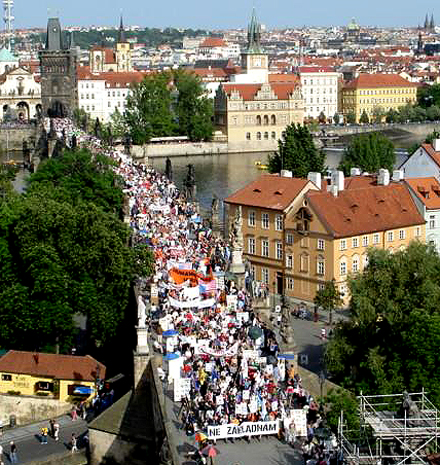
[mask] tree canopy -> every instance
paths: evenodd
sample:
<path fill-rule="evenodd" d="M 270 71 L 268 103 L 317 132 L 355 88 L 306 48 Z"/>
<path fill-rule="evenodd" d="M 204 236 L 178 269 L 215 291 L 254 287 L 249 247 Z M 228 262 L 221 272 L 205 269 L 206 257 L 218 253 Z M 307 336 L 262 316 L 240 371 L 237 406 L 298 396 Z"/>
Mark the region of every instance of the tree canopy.
<path fill-rule="evenodd" d="M 395 153 L 393 143 L 385 136 L 378 132 L 373 132 L 369 133 L 361 134 L 352 139 L 344 151 L 343 157 L 338 168 L 349 176 L 351 168 L 356 167 L 367 172 L 376 172 L 381 168 L 385 168 L 392 172 L 395 162 Z"/>
<path fill-rule="evenodd" d="M 314 300 L 315 305 L 322 308 L 324 310 L 329 312 L 329 320 L 330 326 L 332 323 L 332 313 L 334 309 L 342 305 L 343 301 L 342 300 L 341 295 L 336 285 L 334 280 L 326 281 L 323 288 L 319 289 L 316 294 Z"/>
<path fill-rule="evenodd" d="M 114 336 L 119 323 L 124 319 L 133 280 L 136 274 L 150 274 L 153 261 L 152 253 L 144 248 L 132 248 L 128 247 L 129 229 L 119 218 L 122 195 L 122 189 L 107 162 L 83 151 L 71 153 L 66 151 L 58 160 L 48 160 L 32 178 L 27 193 L 8 197 L 0 206 L 0 315 L 2 322 L 0 329 L 0 346 L 28 350 L 52 350 L 58 345 L 63 352 L 70 349 L 75 332 L 74 317 L 81 314 L 87 316 L 87 331 L 91 341 L 106 341 Z"/>
<path fill-rule="evenodd" d="M 433 400 L 440 406 L 440 359 L 437 354 L 440 341 L 440 309 L 438 305 L 440 297 L 440 258 L 431 246 L 416 242 L 412 242 L 407 249 L 393 253 L 380 249 L 372 249 L 368 251 L 369 263 L 363 273 L 351 276 L 348 281 L 351 296 L 349 320 L 338 325 L 333 337 L 327 345 L 326 355 L 327 367 L 333 375 L 336 382 L 357 393 L 361 391 L 370 394 L 398 393 L 404 390 L 417 391 L 423 387 L 428 390 Z"/>
<path fill-rule="evenodd" d="M 195 75 L 182 70 L 176 70 L 172 72 L 165 72 L 146 76 L 143 81 L 133 86 L 132 91 L 127 100 L 126 108 L 122 115 L 122 120 L 116 115 L 114 119 L 115 128 L 127 127 L 135 144 L 142 144 L 148 142 L 152 137 L 187 136 L 191 141 L 211 140 L 213 129 L 212 119 L 213 111 L 212 101 L 205 95 L 205 91 L 199 78 Z"/>
<path fill-rule="evenodd" d="M 325 154 L 315 146 L 312 135 L 307 127 L 308 126 L 291 124 L 286 127 L 284 137 L 278 141 L 278 151 L 273 156 L 269 156 L 268 164 L 270 173 L 278 173 L 283 169 L 291 171 L 294 177 L 307 177 L 308 172 L 318 172 L 323 173 L 325 169 Z"/>

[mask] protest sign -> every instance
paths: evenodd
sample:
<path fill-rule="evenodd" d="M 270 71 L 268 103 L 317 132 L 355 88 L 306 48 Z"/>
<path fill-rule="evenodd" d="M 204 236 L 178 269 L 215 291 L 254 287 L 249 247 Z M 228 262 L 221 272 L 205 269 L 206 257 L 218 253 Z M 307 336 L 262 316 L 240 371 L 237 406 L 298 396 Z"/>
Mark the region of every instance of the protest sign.
<path fill-rule="evenodd" d="M 294 409 L 290 411 L 290 416 L 293 420 L 293 421 L 295 428 L 296 435 L 302 437 L 307 437 L 307 414 L 306 410 L 302 409 Z"/>
<path fill-rule="evenodd" d="M 208 426 L 207 433 L 208 439 L 212 440 L 215 439 L 219 439 L 236 438 L 245 436 L 268 435 L 277 434 L 279 429 L 279 421 L 271 421 L 267 422 L 261 421 L 263 422 L 246 422 L 239 425 L 233 424 L 229 424 L 213 426 Z"/>
<path fill-rule="evenodd" d="M 184 398 L 190 394 L 191 384 L 191 379 L 189 378 L 175 378 L 174 381 L 174 401 L 177 402 Z"/>

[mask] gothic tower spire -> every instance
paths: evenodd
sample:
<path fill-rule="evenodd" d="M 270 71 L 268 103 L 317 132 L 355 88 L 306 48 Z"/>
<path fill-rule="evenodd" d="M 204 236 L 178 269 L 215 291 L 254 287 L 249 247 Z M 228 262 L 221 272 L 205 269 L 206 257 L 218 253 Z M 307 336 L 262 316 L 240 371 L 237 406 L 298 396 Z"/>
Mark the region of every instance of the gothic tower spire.
<path fill-rule="evenodd" d="M 253 8 L 251 19 L 250 23 L 248 27 L 248 36 L 247 34 L 248 42 L 248 47 L 247 49 L 248 53 L 255 53 L 257 54 L 262 53 L 261 44 L 261 26 L 258 21 L 256 15 L 255 8 Z"/>
<path fill-rule="evenodd" d="M 125 31 L 123 23 L 123 17 L 121 12 L 120 20 L 120 24 L 118 32 L 118 38 L 117 42 L 120 43 L 124 43 L 126 42 Z"/>

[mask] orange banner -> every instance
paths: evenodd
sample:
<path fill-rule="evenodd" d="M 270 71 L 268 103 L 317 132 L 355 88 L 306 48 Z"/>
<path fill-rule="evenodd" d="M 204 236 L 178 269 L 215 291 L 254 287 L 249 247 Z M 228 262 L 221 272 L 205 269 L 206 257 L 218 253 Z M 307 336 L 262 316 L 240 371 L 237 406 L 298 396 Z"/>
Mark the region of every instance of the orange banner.
<path fill-rule="evenodd" d="M 190 281 L 191 285 L 193 286 L 197 286 L 198 284 L 198 280 L 201 275 L 196 271 L 194 270 L 181 270 L 176 268 L 172 268 L 169 272 L 170 277 L 174 280 L 175 284 L 181 284 L 185 282 L 186 281 Z"/>

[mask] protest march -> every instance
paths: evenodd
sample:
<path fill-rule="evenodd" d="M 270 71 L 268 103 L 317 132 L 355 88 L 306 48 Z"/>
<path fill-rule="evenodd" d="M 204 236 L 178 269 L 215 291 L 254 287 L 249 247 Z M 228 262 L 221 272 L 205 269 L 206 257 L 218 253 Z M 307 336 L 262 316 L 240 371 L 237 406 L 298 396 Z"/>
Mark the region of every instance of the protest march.
<path fill-rule="evenodd" d="M 105 152 L 117 162 L 115 172 L 124 178 L 133 243 L 145 243 L 153 249 L 155 258 L 155 272 L 149 283 L 151 310 L 143 323 L 150 329 L 152 349 L 162 356 L 163 364 L 157 369 L 167 391 L 173 391 L 174 402 L 180 402 L 179 422 L 189 438 L 200 432 L 211 441 L 259 438 L 265 435 L 274 435 L 292 445 L 302 446 L 304 459 L 318 461 L 326 459 L 329 464 L 336 454 L 334 440 L 319 440 L 314 431 L 322 424 L 318 405 L 302 386 L 301 379 L 291 363 L 292 354 L 281 354 L 275 333 L 262 322 L 253 308 L 253 291 L 256 287 L 250 275 L 245 276 L 248 286 L 240 286 L 228 270 L 232 254 L 230 242 L 214 234 L 208 221 L 201 218 L 195 203 L 187 199 L 174 183 L 160 173 L 114 149 Z M 101 150 L 100 141 L 76 131 L 76 136 L 94 150 Z M 75 130 L 59 119 L 55 129 L 71 135 Z"/>

